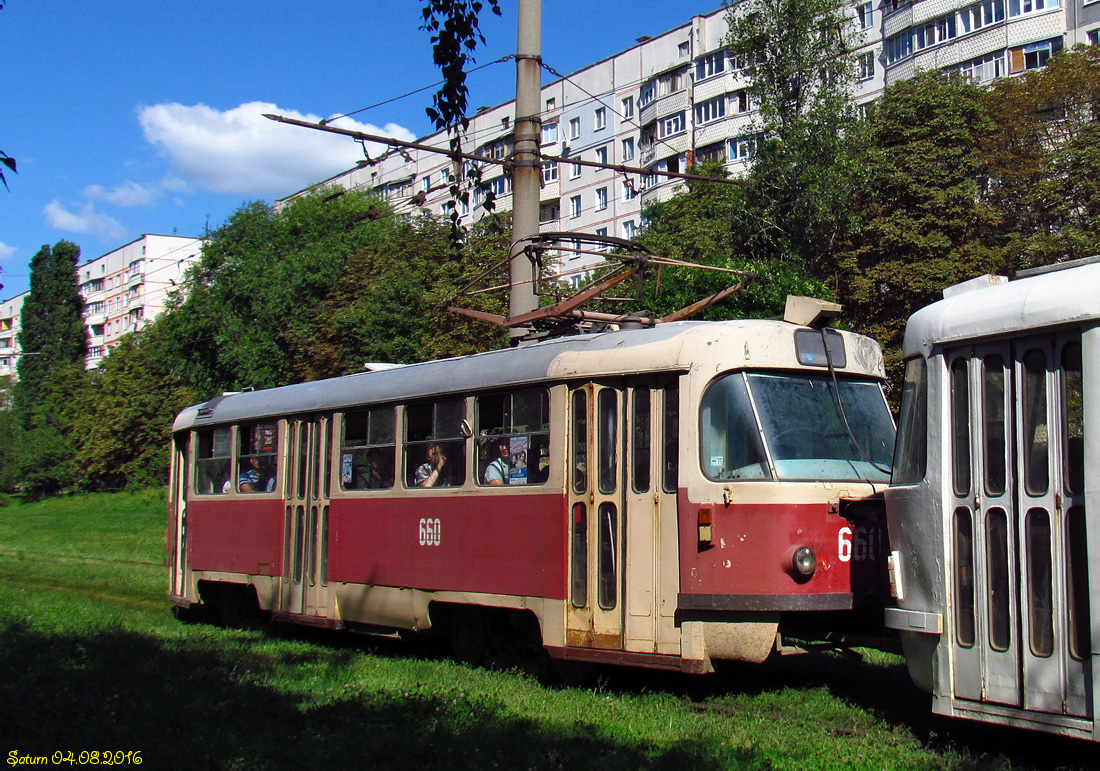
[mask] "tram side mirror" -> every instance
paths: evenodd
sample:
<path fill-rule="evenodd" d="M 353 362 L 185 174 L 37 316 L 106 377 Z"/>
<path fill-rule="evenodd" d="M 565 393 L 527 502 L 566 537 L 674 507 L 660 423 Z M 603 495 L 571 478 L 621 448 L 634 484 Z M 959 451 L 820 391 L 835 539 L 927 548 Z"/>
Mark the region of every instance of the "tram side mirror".
<path fill-rule="evenodd" d="M 822 328 L 839 316 L 843 306 L 839 304 L 821 300 L 810 297 L 787 295 L 785 310 L 783 319 L 788 323 L 816 328 Z"/>

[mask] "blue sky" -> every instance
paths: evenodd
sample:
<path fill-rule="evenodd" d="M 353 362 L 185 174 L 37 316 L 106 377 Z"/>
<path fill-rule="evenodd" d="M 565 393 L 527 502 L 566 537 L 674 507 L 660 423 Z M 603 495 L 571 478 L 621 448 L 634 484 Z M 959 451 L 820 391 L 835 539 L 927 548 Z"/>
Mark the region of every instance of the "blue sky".
<path fill-rule="evenodd" d="M 10 193 L 0 188 L 0 298 L 9 298 L 28 289 L 28 262 L 41 245 L 68 238 L 81 246 L 83 260 L 95 258 L 145 233 L 201 236 L 207 224 L 214 229 L 245 201 L 280 197 L 353 166 L 362 151 L 353 140 L 273 123 L 257 116 L 266 111 L 311 120 L 347 113 L 438 82 L 417 0 L 330 0 L 277 4 L 255 0 L 7 0 L 0 14 L 0 37 L 5 87 L 0 98 L 0 149 L 17 159 L 19 174 L 7 174 Z M 717 1 L 697 6 L 648 0 L 593 2 L 543 0 L 543 59 L 565 74 L 631 46 L 640 35 L 655 36 L 721 6 Z M 356 115 L 337 125 L 410 140 L 433 130 L 423 110 L 431 101 L 431 90 Z M 515 51 L 517 0 L 501 0 L 503 18 L 484 13 L 482 27 L 487 43 L 476 55 L 479 66 Z M 514 95 L 514 62 L 490 66 L 470 76 L 471 106 L 500 104 Z"/>

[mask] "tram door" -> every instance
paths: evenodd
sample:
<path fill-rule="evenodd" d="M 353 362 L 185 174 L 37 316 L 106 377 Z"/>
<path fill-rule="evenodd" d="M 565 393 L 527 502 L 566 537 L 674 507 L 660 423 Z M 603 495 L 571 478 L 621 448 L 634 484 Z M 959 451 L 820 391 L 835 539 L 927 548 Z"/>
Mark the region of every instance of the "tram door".
<path fill-rule="evenodd" d="M 172 541 L 169 554 L 171 577 L 171 595 L 182 596 L 185 588 L 185 573 L 187 568 L 186 541 L 186 507 L 188 484 L 189 448 L 188 433 L 175 436 L 173 443 L 170 492 L 172 504 L 172 519 L 168 536 Z"/>
<path fill-rule="evenodd" d="M 332 416 L 316 416 L 308 419 L 288 420 L 287 473 L 284 490 L 285 508 L 283 589 L 284 593 L 283 609 L 287 612 L 310 616 L 325 616 L 328 609 L 328 542 L 329 498 L 331 486 L 331 460 Z"/>
<path fill-rule="evenodd" d="M 616 650 L 623 649 L 623 549 L 624 493 L 622 484 L 624 404 L 625 389 L 621 386 L 594 383 L 570 390 L 569 395 L 570 435 L 569 439 L 570 583 L 567 625 L 567 644 L 571 646 Z"/>
<path fill-rule="evenodd" d="M 625 550 L 625 596 L 624 644 L 627 651 L 653 653 L 680 653 L 680 636 L 674 620 L 678 587 L 678 545 L 676 496 L 678 488 L 678 391 L 674 377 L 628 379 L 626 394 L 626 452 L 623 484 L 626 509 L 629 515 L 624 522 Z"/>
<path fill-rule="evenodd" d="M 952 491 L 951 560 L 953 685 L 956 698 L 1003 704 L 1046 713 L 1082 716 L 1091 715 L 1090 632 L 1084 501 L 1081 336 L 1067 333 L 948 351 Z"/>

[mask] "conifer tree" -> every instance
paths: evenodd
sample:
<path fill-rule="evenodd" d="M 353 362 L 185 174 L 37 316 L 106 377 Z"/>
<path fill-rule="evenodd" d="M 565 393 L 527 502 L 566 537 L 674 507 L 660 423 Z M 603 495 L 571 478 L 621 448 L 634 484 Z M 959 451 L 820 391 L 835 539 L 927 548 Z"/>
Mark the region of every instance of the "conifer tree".
<path fill-rule="evenodd" d="M 63 239 L 52 247 L 44 245 L 31 261 L 30 291 L 22 307 L 19 345 L 23 353 L 18 364 L 19 379 L 13 395 L 16 409 L 24 426 L 29 428 L 35 410 L 40 402 L 43 383 L 51 371 L 60 367 L 83 365 L 87 350 L 87 333 L 83 318 L 84 303 L 79 291 L 76 267 L 80 256 L 80 247 Z"/>

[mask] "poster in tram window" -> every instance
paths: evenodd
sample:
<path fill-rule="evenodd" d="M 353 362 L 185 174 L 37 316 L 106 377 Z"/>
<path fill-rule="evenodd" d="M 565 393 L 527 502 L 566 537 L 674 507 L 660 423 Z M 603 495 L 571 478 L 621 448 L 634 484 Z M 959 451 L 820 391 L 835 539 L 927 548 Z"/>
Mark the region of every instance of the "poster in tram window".
<path fill-rule="evenodd" d="M 341 480 L 344 485 L 348 485 L 351 483 L 353 474 L 353 453 L 344 453 L 341 462 Z"/>
<path fill-rule="evenodd" d="M 528 478 L 527 458 L 528 454 L 528 436 L 511 436 L 509 443 L 509 454 L 510 458 L 509 471 L 509 484 L 527 484 Z"/>
<path fill-rule="evenodd" d="M 261 425 L 257 425 L 254 429 L 253 441 L 254 445 L 253 453 L 268 453 L 275 452 L 276 448 L 276 444 L 277 432 L 275 424 L 265 424 Z"/>

